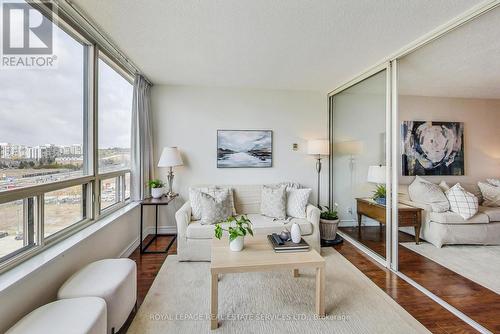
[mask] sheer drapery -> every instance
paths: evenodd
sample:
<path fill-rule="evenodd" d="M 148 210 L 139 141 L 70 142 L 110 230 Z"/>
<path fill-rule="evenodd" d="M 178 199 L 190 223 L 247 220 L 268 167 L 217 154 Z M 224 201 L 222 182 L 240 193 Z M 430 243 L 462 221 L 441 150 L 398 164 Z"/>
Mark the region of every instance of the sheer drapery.
<path fill-rule="evenodd" d="M 152 132 L 150 104 L 150 93 L 151 85 L 140 75 L 136 75 L 134 82 L 132 117 L 132 137 L 131 168 L 132 172 L 131 177 L 131 196 L 132 200 L 137 200 L 144 199 L 148 193 L 147 182 L 153 174 L 153 169 Z"/>

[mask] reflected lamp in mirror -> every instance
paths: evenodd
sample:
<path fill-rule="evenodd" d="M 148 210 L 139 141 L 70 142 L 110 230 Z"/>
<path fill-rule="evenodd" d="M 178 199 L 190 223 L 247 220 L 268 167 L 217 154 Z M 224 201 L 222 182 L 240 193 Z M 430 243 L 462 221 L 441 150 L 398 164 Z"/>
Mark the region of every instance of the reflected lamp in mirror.
<path fill-rule="evenodd" d="M 169 171 L 167 176 L 168 186 L 168 191 L 167 196 L 172 197 L 178 195 L 173 192 L 172 188 L 174 175 L 173 172 L 173 167 L 179 166 L 183 165 L 183 161 L 179 151 L 177 147 L 165 147 L 163 150 L 158 163 L 158 167 L 168 167 Z"/>
<path fill-rule="evenodd" d="M 337 155 L 342 155 L 353 156 L 361 154 L 361 153 L 363 149 L 363 145 L 361 141 L 357 141 L 355 140 L 353 141 L 349 141 L 339 142 L 335 143 L 335 147 L 334 154 Z"/>
<path fill-rule="evenodd" d="M 316 156 L 317 186 L 317 206 L 320 207 L 320 174 L 322 166 L 321 159 L 322 156 L 326 156 L 330 154 L 330 144 L 329 140 L 323 139 L 319 139 L 315 140 L 308 140 L 308 147 L 307 154 Z"/>

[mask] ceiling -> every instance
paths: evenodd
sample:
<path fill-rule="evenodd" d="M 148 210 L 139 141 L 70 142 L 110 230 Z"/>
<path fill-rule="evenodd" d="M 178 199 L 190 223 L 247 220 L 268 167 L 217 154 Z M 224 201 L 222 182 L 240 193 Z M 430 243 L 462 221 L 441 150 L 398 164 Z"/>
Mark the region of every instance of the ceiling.
<path fill-rule="evenodd" d="M 150 0 L 146 1 L 128 0 L 72 0 L 144 73 L 155 84 L 220 86 L 302 90 L 329 91 L 377 63 L 390 54 L 483 1 L 479 0 L 414 0 L 410 1 L 392 0 L 249 0 L 245 1 L 223 0 Z"/>
<path fill-rule="evenodd" d="M 399 69 L 399 90 L 401 94 L 408 95 L 450 97 L 500 99 L 500 40 L 499 36 L 500 26 L 500 6 L 483 15 L 471 22 L 445 35 L 401 59 Z"/>

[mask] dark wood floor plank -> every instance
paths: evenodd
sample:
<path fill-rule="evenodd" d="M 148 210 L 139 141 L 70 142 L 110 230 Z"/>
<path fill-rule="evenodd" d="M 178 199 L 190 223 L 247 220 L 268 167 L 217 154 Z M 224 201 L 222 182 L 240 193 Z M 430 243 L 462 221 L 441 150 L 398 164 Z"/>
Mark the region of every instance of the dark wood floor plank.
<path fill-rule="evenodd" d="M 500 295 L 413 251 L 399 244 L 398 248 L 399 258 L 399 270 L 404 274 L 483 326 L 494 333 L 500 333 Z M 361 227 L 361 231 L 356 227 L 340 227 L 341 231 L 368 247 L 381 256 L 385 256 L 385 227 L 382 232 L 378 226 Z M 414 242 L 413 236 L 401 231 L 398 235 L 400 242 Z"/>
<path fill-rule="evenodd" d="M 375 261 L 365 255 L 348 242 L 344 243 L 335 247 L 338 251 L 414 317 L 433 333 L 443 334 L 478 333 L 469 326 L 393 273 L 380 265 Z M 138 297 L 137 295 L 138 305 L 142 303 L 154 280 L 165 260 L 167 255 L 176 254 L 176 241 L 167 254 L 141 254 L 137 248 L 129 257 L 137 263 Z M 171 235 L 158 238 L 151 246 L 151 250 L 163 250 L 172 239 Z M 125 333 L 136 314 L 132 314 L 121 332 Z"/>

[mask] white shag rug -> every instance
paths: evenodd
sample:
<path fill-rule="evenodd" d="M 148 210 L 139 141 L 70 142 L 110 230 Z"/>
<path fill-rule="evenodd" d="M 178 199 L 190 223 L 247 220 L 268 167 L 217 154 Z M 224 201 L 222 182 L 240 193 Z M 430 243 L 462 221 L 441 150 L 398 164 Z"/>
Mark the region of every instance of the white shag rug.
<path fill-rule="evenodd" d="M 302 270 L 299 278 L 294 278 L 291 271 L 257 273 L 225 274 L 219 282 L 219 315 L 222 319 L 218 330 L 210 331 L 209 313 L 210 297 L 209 263 L 197 262 L 178 262 L 176 256 L 169 256 L 162 267 L 128 331 L 129 334 L 180 333 L 355 333 L 430 333 L 427 329 L 395 302 L 341 255 L 331 248 L 324 248 L 323 253 L 326 259 L 326 318 L 318 319 L 314 314 L 315 278 L 313 271 Z"/>
<path fill-rule="evenodd" d="M 421 242 L 418 246 L 413 242 L 401 243 L 401 245 L 455 272 L 460 275 L 493 291 L 500 295 L 500 246 L 464 245 L 448 245 L 438 248 L 431 244 L 426 242 Z"/>

